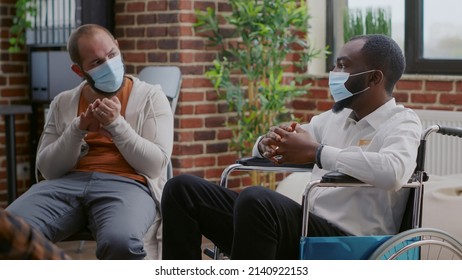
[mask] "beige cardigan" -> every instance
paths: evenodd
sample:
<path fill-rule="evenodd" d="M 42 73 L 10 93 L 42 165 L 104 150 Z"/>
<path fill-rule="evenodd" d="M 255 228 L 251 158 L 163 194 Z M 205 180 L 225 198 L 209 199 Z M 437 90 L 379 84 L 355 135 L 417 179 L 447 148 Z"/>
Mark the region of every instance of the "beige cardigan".
<path fill-rule="evenodd" d="M 160 200 L 163 187 L 166 181 L 166 169 L 170 159 L 173 143 L 173 115 L 168 100 L 159 85 L 154 86 L 141 81 L 135 77 L 129 76 L 134 81 L 132 90 L 127 104 L 125 118 L 121 116 L 112 123 L 104 127 L 113 135 L 113 142 L 127 161 L 135 170 L 139 174 L 146 178 L 153 197 L 159 209 Z M 63 92 L 56 96 L 52 102 L 38 147 L 36 165 L 37 169 L 45 179 L 58 178 L 72 170 L 79 158 L 85 155 L 88 151 L 88 146 L 84 139 L 86 132 L 78 129 L 79 119 L 77 112 L 81 89 L 86 84 L 85 80 L 76 88 Z"/>

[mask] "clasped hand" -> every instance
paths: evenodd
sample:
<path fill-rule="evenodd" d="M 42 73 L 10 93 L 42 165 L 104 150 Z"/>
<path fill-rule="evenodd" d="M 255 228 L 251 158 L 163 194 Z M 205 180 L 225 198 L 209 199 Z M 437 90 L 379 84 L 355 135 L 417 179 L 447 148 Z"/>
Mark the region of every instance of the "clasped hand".
<path fill-rule="evenodd" d="M 262 139 L 259 143 L 259 148 L 263 156 L 278 164 L 288 163 L 295 164 L 300 164 L 311 163 L 315 161 L 316 148 L 318 144 L 310 134 L 305 130 L 301 128 L 300 124 L 293 122 L 292 123 L 271 127 L 269 131 Z"/>
<path fill-rule="evenodd" d="M 110 138 L 112 137 L 108 131 L 102 127 L 110 124 L 120 116 L 121 106 L 119 99 L 115 96 L 111 97 L 112 98 L 97 99 L 87 107 L 86 111 L 80 114 L 80 123 L 79 128 L 82 130 L 86 130 L 92 132 L 98 132 L 107 137 Z"/>

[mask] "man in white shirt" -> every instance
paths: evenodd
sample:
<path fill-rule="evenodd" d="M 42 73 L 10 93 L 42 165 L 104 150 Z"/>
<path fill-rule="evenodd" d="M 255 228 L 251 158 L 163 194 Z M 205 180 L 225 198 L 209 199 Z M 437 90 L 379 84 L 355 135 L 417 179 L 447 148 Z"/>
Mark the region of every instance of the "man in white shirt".
<path fill-rule="evenodd" d="M 420 118 L 412 111 L 396 104 L 392 94 L 394 86 L 404 71 L 405 63 L 402 51 L 391 38 L 381 35 L 367 35 L 354 38 L 345 44 L 340 52 L 335 69 L 329 74 L 329 87 L 335 102 L 332 110 L 315 117 L 306 125 L 293 124 L 274 127 L 264 136 L 259 138 L 254 148 L 254 156 L 266 157 L 277 163 L 316 163 L 313 173 L 313 179 L 319 178 L 327 171 L 339 171 L 377 187 L 359 190 L 346 188 L 320 189 L 311 196 L 309 236 L 318 236 L 394 234 L 398 231 L 408 193 L 400 188 L 410 177 L 414 171 L 421 130 Z M 200 242 L 202 233 L 233 259 L 297 259 L 298 254 L 302 215 L 301 205 L 278 193 L 262 187 L 249 187 L 238 193 L 223 188 L 199 178 L 187 175 L 181 175 L 169 181 L 165 187 L 162 200 L 162 210 L 164 220 L 163 241 L 163 259 L 188 258 L 200 258 Z"/>

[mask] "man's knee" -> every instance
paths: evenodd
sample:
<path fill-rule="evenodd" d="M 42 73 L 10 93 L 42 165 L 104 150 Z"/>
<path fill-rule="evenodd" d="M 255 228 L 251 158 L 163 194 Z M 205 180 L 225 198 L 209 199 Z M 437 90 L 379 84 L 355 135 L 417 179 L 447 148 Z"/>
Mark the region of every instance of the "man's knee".
<path fill-rule="evenodd" d="M 112 233 L 114 234 L 107 235 L 97 241 L 97 246 L 96 255 L 98 259 L 124 260 L 139 259 L 145 259 L 146 253 L 143 248 L 143 241 L 128 234 L 122 233 Z"/>
<path fill-rule="evenodd" d="M 182 174 L 172 178 L 167 181 L 164 187 L 163 193 L 163 197 L 165 196 L 169 196 L 174 195 L 178 192 L 183 190 L 189 186 L 190 186 L 193 181 L 198 180 L 195 176 L 187 174 Z"/>
<path fill-rule="evenodd" d="M 241 210 L 253 210 L 258 209 L 264 205 L 272 200 L 272 191 L 267 188 L 259 186 L 254 186 L 252 187 L 248 187 L 241 191 L 236 201 L 235 208 Z"/>

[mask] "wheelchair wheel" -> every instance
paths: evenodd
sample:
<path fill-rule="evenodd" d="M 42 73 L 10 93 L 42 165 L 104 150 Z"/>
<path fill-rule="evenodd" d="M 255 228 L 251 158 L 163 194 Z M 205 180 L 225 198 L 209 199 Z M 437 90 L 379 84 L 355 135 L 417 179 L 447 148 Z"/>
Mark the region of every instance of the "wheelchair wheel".
<path fill-rule="evenodd" d="M 416 228 L 399 233 L 388 240 L 376 249 L 369 259 L 378 260 L 455 260 L 462 260 L 462 244 L 447 233 L 438 229 L 426 228 Z"/>

